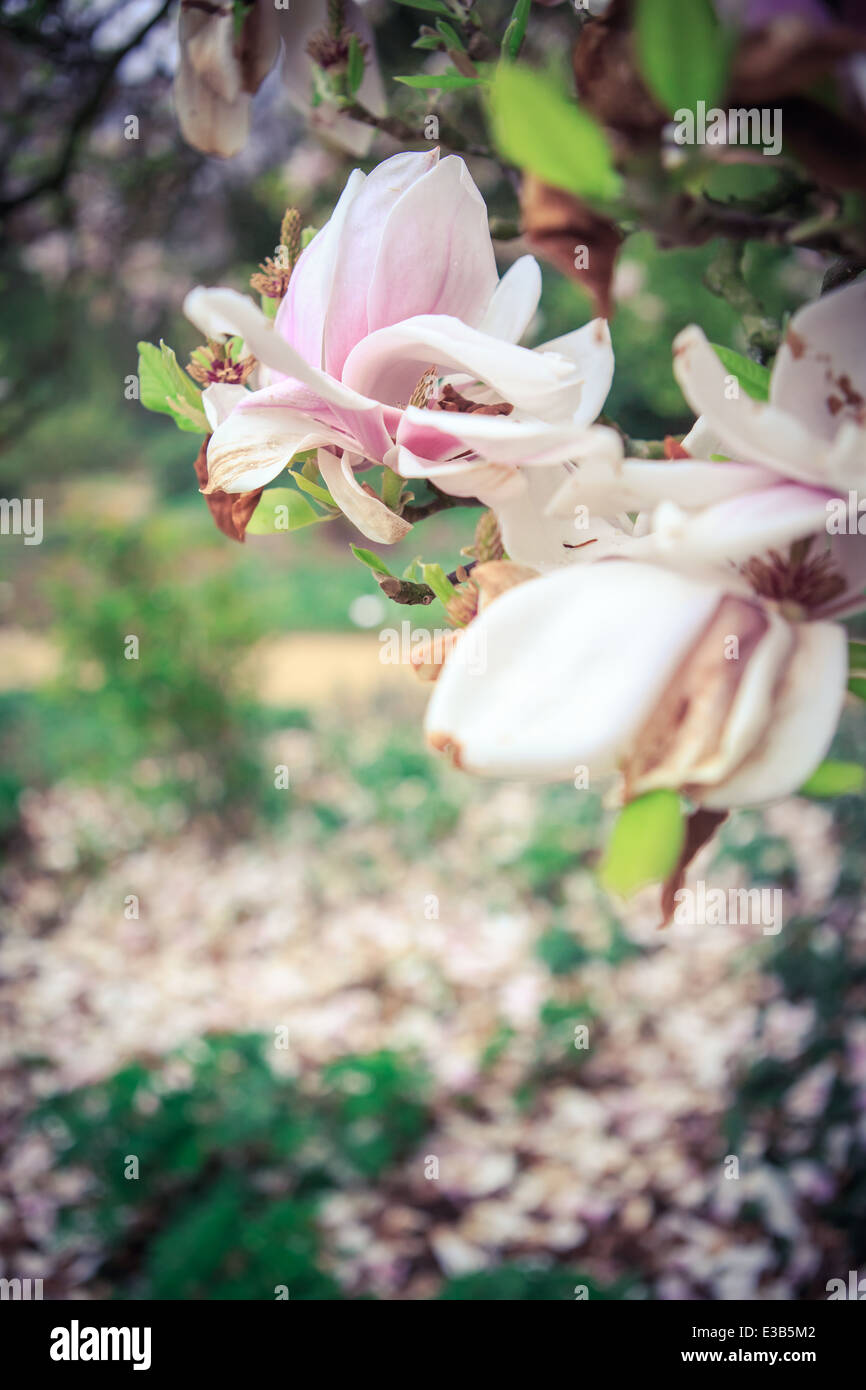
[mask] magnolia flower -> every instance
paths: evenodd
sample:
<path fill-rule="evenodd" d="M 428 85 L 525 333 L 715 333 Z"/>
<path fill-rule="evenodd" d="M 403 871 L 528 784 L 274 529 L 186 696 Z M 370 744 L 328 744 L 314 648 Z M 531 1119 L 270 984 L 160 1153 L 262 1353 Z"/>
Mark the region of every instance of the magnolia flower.
<path fill-rule="evenodd" d="M 346 68 L 348 34 L 355 34 L 361 42 L 366 67 L 356 98 L 375 115 L 385 114 L 384 87 L 376 58 L 371 27 L 354 0 L 343 0 L 343 32 L 339 39 L 330 36 L 328 0 L 291 0 L 291 5 L 276 6 L 273 0 L 257 0 L 246 8 L 241 26 L 236 25 L 237 5 L 230 0 L 212 0 L 205 6 L 194 0 L 181 0 L 178 35 L 180 56 L 174 87 L 175 107 L 184 140 L 206 154 L 231 157 L 245 147 L 249 134 L 252 97 L 274 66 L 283 46 L 283 75 L 291 105 L 309 117 L 312 128 L 330 142 L 358 157 L 368 152 L 375 131 L 350 118 L 326 100 L 312 107 L 315 66 Z M 323 35 L 328 43 L 316 45 L 317 36 Z"/>
<path fill-rule="evenodd" d="M 444 666 L 429 705 L 425 725 L 429 742 L 471 773 L 568 781 L 580 774 L 593 780 L 622 772 L 628 797 L 659 787 L 681 788 L 705 808 L 718 809 L 762 803 L 796 791 L 826 753 L 839 717 L 847 680 L 846 633 L 832 622 L 789 622 L 780 611 L 751 592 L 746 581 L 714 582 L 628 559 L 614 559 L 560 569 L 510 589 L 473 621 L 463 639 L 486 655 L 483 673 L 460 660 L 462 641 Z"/>
<path fill-rule="evenodd" d="M 532 351 L 516 345 L 535 314 L 542 282 L 536 261 L 525 255 L 499 280 L 483 200 L 462 159 L 433 152 L 394 155 L 367 175 L 354 170 L 330 219 L 299 258 L 273 326 L 246 297 L 229 290 L 195 290 L 186 298 L 186 314 L 209 336 L 235 332 L 269 373 L 269 384 L 256 391 L 225 387 L 208 452 L 210 486 L 243 493 L 271 481 L 298 453 L 318 448 L 320 470 L 333 498 L 365 535 L 386 543 L 400 538 L 410 527 L 355 477 L 355 469 L 383 463 L 406 478 L 423 477 L 455 495 L 474 496 L 487 503 L 526 494 L 528 468 L 565 462 L 591 446 L 590 426 L 605 400 L 614 362 L 606 322 L 599 320 Z"/>
<path fill-rule="evenodd" d="M 547 567 L 566 566 L 507 595 L 469 626 L 489 662 L 483 679 L 462 667 L 458 650 L 446 663 L 429 708 L 426 727 L 433 746 L 450 749 L 461 766 L 482 773 L 566 778 L 582 767 L 593 777 L 622 772 L 628 797 L 659 787 L 681 788 L 710 810 L 765 802 L 796 791 L 825 754 L 838 721 L 847 682 L 846 632 L 834 619 L 865 607 L 866 547 L 857 524 L 838 535 L 829 524 L 843 493 L 861 475 L 866 457 L 865 284 L 854 284 L 795 314 L 771 376 L 768 404 L 731 394 L 725 368 L 697 328 L 687 329 L 675 342 L 675 370 L 689 402 L 703 413 L 675 459 L 649 462 L 590 450 L 556 487 L 553 469 L 535 474 L 541 513 L 523 527 Z"/>
<path fill-rule="evenodd" d="M 759 595 L 785 604 L 789 614 L 839 617 L 862 608 L 866 569 L 866 546 L 857 526 L 857 485 L 866 473 L 866 282 L 859 282 L 823 297 L 794 314 L 770 377 L 768 403 L 730 391 L 731 378 L 699 328 L 691 326 L 674 343 L 674 370 L 686 397 L 701 414 L 676 459 L 660 462 L 595 456 L 586 459 L 548 500 L 544 522 L 549 564 L 555 560 L 555 531 L 584 510 L 604 516 L 638 512 L 630 554 L 709 575 L 721 569 L 743 571 Z M 855 497 L 854 526 L 849 525 L 849 493 Z"/>

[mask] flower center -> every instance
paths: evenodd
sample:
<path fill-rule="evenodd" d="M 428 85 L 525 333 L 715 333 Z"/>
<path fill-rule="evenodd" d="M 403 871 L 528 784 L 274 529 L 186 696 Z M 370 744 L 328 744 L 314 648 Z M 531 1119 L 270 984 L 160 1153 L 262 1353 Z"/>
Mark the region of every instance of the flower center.
<path fill-rule="evenodd" d="M 806 610 L 818 608 L 836 598 L 846 590 L 846 580 L 835 568 L 833 557 L 828 551 L 811 557 L 809 553 L 813 537 L 793 544 L 787 557 L 771 549 L 765 556 L 752 558 L 742 567 L 741 572 L 757 594 L 764 598 L 784 604 L 794 604 Z"/>

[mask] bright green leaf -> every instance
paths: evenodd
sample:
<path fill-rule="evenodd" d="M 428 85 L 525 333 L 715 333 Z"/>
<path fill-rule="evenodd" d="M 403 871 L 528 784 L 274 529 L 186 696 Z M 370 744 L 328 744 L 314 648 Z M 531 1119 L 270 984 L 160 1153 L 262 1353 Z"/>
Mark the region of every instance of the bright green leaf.
<path fill-rule="evenodd" d="M 866 672 L 866 643 L 856 640 L 849 641 L 848 651 L 849 655 L 849 672 Z"/>
<path fill-rule="evenodd" d="M 856 676 L 849 679 L 847 687 L 848 691 L 860 699 L 866 701 L 866 678 Z"/>
<path fill-rule="evenodd" d="M 440 0 L 395 0 L 396 3 L 409 7 L 418 9 L 451 17 L 451 10 Z"/>
<path fill-rule="evenodd" d="M 427 75 L 423 74 L 407 76 L 397 76 L 394 80 L 415 89 L 449 91 L 475 87 L 481 84 L 481 79 L 468 77 L 450 68 L 446 73 L 435 75 Z"/>
<path fill-rule="evenodd" d="M 454 28 L 449 24 L 439 19 L 436 24 L 436 29 L 442 37 L 446 44 L 447 49 L 465 52 L 465 46 Z"/>
<path fill-rule="evenodd" d="M 602 884 L 610 892 L 627 898 L 646 884 L 665 881 L 676 868 L 685 839 L 685 822 L 679 796 L 672 790 L 655 790 L 647 793 L 628 803 L 621 812 L 614 826 L 599 872 Z"/>
<path fill-rule="evenodd" d="M 423 575 L 423 580 L 433 589 L 434 593 L 443 605 L 447 605 L 457 592 L 440 564 L 431 563 L 422 565 Z"/>
<path fill-rule="evenodd" d="M 866 780 L 866 772 L 860 764 L 833 760 L 827 760 L 820 764 L 800 790 L 802 795 L 820 798 L 825 798 L 851 794 L 862 791 Z"/>
<path fill-rule="evenodd" d="M 174 351 L 161 340 L 159 346 L 145 342 L 138 343 L 139 358 L 138 367 L 141 404 L 149 410 L 170 415 L 181 430 L 202 434 L 208 432 L 208 424 L 201 405 L 201 392 L 178 363 Z"/>
<path fill-rule="evenodd" d="M 638 64 L 649 89 L 671 116 L 684 109 L 694 111 L 699 100 L 705 101 L 710 108 L 724 92 L 732 49 L 730 37 L 720 24 L 711 0 L 646 0 L 637 0 L 634 27 Z"/>
<path fill-rule="evenodd" d="M 753 398 L 760 401 L 768 401 L 770 373 L 768 368 L 746 357 L 731 349 L 715 344 L 711 345 L 728 372 L 736 377 L 743 389 Z"/>
<path fill-rule="evenodd" d="M 532 0 L 517 0 L 513 13 L 505 32 L 501 46 L 503 57 L 514 60 L 518 57 L 525 35 L 531 8 Z"/>
<path fill-rule="evenodd" d="M 363 50 L 357 37 L 353 32 L 349 39 L 349 46 L 347 68 L 347 83 L 350 94 L 354 97 L 360 87 L 363 80 L 365 67 Z"/>
<path fill-rule="evenodd" d="M 581 196 L 603 200 L 616 197 L 621 181 L 614 167 L 610 147 L 605 133 L 592 117 L 556 84 L 554 78 L 522 65 L 501 62 L 496 68 L 491 88 L 490 116 L 494 140 L 499 150 L 508 161 L 535 174 L 546 182 Z"/>
<path fill-rule="evenodd" d="M 375 553 L 367 549 L 351 544 L 350 548 L 357 559 L 375 573 L 392 577 L 396 577 L 386 563 L 379 558 Z"/>
<path fill-rule="evenodd" d="M 339 510 L 336 503 L 329 492 L 323 487 L 308 478 L 302 473 L 295 470 L 290 470 L 297 485 L 301 490 L 326 506 Z"/>
<path fill-rule="evenodd" d="M 255 535 L 269 535 L 280 532 L 294 531 L 315 523 L 329 519 L 317 511 L 306 498 L 293 488 L 275 488 L 264 491 L 247 529 L 247 533 Z"/>

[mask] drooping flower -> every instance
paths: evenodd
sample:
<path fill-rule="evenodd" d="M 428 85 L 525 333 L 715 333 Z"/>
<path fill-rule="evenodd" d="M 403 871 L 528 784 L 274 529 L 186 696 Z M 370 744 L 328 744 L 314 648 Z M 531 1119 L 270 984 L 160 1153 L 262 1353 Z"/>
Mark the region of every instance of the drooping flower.
<path fill-rule="evenodd" d="M 461 766 L 480 773 L 567 778 L 581 765 L 593 776 L 623 773 L 627 797 L 661 787 L 680 788 L 711 810 L 770 801 L 798 789 L 824 755 L 837 725 L 847 680 L 846 631 L 835 619 L 866 606 L 866 542 L 856 526 L 841 535 L 827 534 L 831 506 L 863 476 L 866 465 L 866 284 L 854 284 L 795 314 L 772 374 L 767 404 L 730 392 L 727 371 L 697 328 L 687 329 L 675 343 L 675 370 L 689 402 L 703 414 L 672 460 L 619 459 L 590 450 L 556 487 L 555 470 L 538 470 L 541 507 L 518 538 L 538 551 L 545 569 L 560 568 L 510 594 L 471 625 L 488 658 L 487 673 L 468 672 L 454 655 L 448 660 L 428 710 L 427 730 L 433 745 L 451 750 Z"/>
<path fill-rule="evenodd" d="M 460 645 L 445 664 L 429 704 L 425 724 L 429 741 L 469 772 L 498 776 L 570 781 L 580 769 L 593 781 L 621 772 L 628 797 L 661 787 L 680 788 L 710 810 L 762 803 L 796 791 L 826 753 L 838 720 L 847 678 L 846 633 L 833 622 L 787 622 L 777 607 L 752 593 L 746 581 L 715 582 L 628 559 L 611 559 L 558 570 L 511 589 L 474 620 L 466 634 L 485 656 L 483 670 L 460 661 Z"/>
<path fill-rule="evenodd" d="M 382 462 L 407 478 L 430 478 L 441 490 L 490 502 L 525 493 L 529 468 L 568 460 L 585 448 L 612 377 L 613 358 L 606 324 L 601 319 L 532 351 L 517 345 L 535 313 L 542 281 L 534 258 L 523 257 L 499 280 L 483 200 L 460 157 L 440 159 L 437 150 L 393 156 L 367 176 L 353 172 L 330 220 L 300 256 L 272 327 L 250 300 L 230 290 L 193 290 L 185 312 L 210 338 L 234 332 L 269 373 L 270 384 L 255 392 L 220 393 L 221 414 L 207 453 L 211 485 L 240 493 L 271 481 L 297 453 L 318 448 L 320 469 L 332 496 L 365 535 L 385 543 L 399 538 L 409 526 L 357 480 L 354 470 Z"/>
<path fill-rule="evenodd" d="M 314 37 L 335 23 L 327 0 L 291 0 L 291 5 L 276 6 L 273 0 L 249 0 L 238 23 L 239 7 L 231 0 L 211 0 L 205 5 L 196 0 L 181 0 L 178 35 L 180 55 L 174 86 L 174 102 L 183 138 L 202 153 L 231 158 L 246 146 L 249 135 L 252 98 L 283 53 L 283 77 L 291 105 L 308 117 L 311 127 L 327 141 L 357 157 L 368 151 L 375 132 L 326 100 L 313 104 L 314 79 L 317 67 Z M 356 97 L 374 115 L 385 114 L 384 90 L 369 23 L 355 0 L 343 0 L 336 34 L 330 35 L 333 50 L 346 49 L 350 34 L 359 39 L 365 71 Z"/>

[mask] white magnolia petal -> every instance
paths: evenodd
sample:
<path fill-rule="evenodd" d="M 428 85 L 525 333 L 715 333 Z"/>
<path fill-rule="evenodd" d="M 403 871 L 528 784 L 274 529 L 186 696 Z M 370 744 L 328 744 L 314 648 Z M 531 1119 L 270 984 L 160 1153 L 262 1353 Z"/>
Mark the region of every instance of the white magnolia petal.
<path fill-rule="evenodd" d="M 500 281 L 478 326 L 480 331 L 493 337 L 514 343 L 519 342 L 526 332 L 537 310 L 542 288 L 541 270 L 535 258 L 530 255 L 524 255 L 514 262 Z"/>
<path fill-rule="evenodd" d="M 690 431 L 682 438 L 682 447 L 691 458 L 709 460 L 715 455 L 724 455 L 726 451 L 721 438 L 717 431 L 712 428 L 703 417 L 699 415 Z"/>
<path fill-rule="evenodd" d="M 323 399 L 339 409 L 342 423 L 358 442 L 358 452 L 379 463 L 392 444 L 386 429 L 381 406 L 377 401 L 363 397 L 307 363 L 294 348 L 282 339 L 262 313 L 249 298 L 229 289 L 209 289 L 197 288 L 188 294 L 184 303 L 185 314 L 197 325 L 208 323 L 219 333 L 240 333 L 251 353 L 267 366 L 310 387 Z"/>
<path fill-rule="evenodd" d="M 773 405 L 760 402 L 741 391 L 735 399 L 726 397 L 729 374 L 701 330 L 693 325 L 680 332 L 674 343 L 674 374 L 690 406 L 705 418 L 707 426 L 718 433 L 725 447 L 723 451 L 737 458 L 762 464 L 798 480 L 819 485 L 834 482 L 829 473 L 826 452 L 819 440 L 790 414 Z"/>
<path fill-rule="evenodd" d="M 570 513 L 580 503 L 607 516 L 623 511 L 644 511 L 672 498 L 684 509 L 698 509 L 772 485 L 777 478 L 772 472 L 754 465 L 735 463 L 712 463 L 701 460 L 683 460 L 657 461 L 630 459 L 618 460 L 612 447 L 606 454 L 598 453 L 583 460 L 553 504 L 555 509 Z"/>
<path fill-rule="evenodd" d="M 310 419 L 296 412 L 270 408 L 261 410 L 236 410 L 215 429 L 208 445 L 208 491 L 220 490 L 232 493 L 244 492 L 263 485 L 279 474 L 296 454 L 331 441 L 329 432 L 311 426 Z"/>
<path fill-rule="evenodd" d="M 191 69 L 202 82 L 227 103 L 234 103 L 241 90 L 241 68 L 236 54 L 234 20 L 231 8 L 219 13 L 208 13 L 190 6 L 182 6 L 179 15 L 178 38 L 181 51 Z"/>
<path fill-rule="evenodd" d="M 339 458 L 328 449 L 320 449 L 318 455 L 319 468 L 325 484 L 338 506 L 363 535 L 375 541 L 390 544 L 400 540 L 411 528 L 411 524 L 398 516 L 377 497 L 371 495 L 359 484 L 351 466 L 350 457 L 346 452 Z"/>
<path fill-rule="evenodd" d="M 563 464 L 546 467 L 534 467 L 521 470 L 529 496 L 499 501 L 494 504 L 505 551 L 513 561 L 543 572 L 555 568 L 598 557 L 602 546 L 612 541 L 617 530 L 601 517 L 587 514 L 586 509 L 563 512 L 550 512 L 550 501 L 560 494 L 570 474 Z"/>
<path fill-rule="evenodd" d="M 614 561 L 562 568 L 506 592 L 468 627 L 479 660 L 472 666 L 448 660 L 435 689 L 424 721 L 428 737 L 435 747 L 450 747 L 460 767 L 483 775 L 573 778 L 575 766 L 586 766 L 592 778 L 613 771 L 660 696 L 671 675 L 719 603 L 720 588 L 693 582 L 659 567 Z"/>
<path fill-rule="evenodd" d="M 420 456 L 439 462 L 449 455 L 469 451 L 485 461 L 513 465 L 542 465 L 565 462 L 590 448 L 585 429 L 571 425 L 551 425 L 541 420 L 409 407 L 403 413 L 397 430 L 397 442 Z"/>
<path fill-rule="evenodd" d="M 249 397 L 250 393 L 245 386 L 231 383 L 211 383 L 202 392 L 202 406 L 211 431 L 215 430 L 225 421 L 240 402 Z"/>
<path fill-rule="evenodd" d="M 852 421 L 860 430 L 866 423 L 866 280 L 860 280 L 822 296 L 799 310 L 792 318 L 775 361 L 770 384 L 770 402 L 795 417 L 814 435 L 827 441 L 832 440 L 843 423 Z"/>
<path fill-rule="evenodd" d="M 359 343 L 348 356 L 343 372 L 343 382 L 365 395 L 392 404 L 407 405 L 419 378 L 432 364 L 484 382 L 510 403 L 547 419 L 565 395 L 572 399 L 580 383 L 575 365 L 560 355 L 539 353 L 503 342 L 468 326 L 454 317 L 423 315 L 377 331 Z"/>
<path fill-rule="evenodd" d="M 680 559 L 692 557 L 709 563 L 741 562 L 772 549 L 778 550 L 799 539 L 826 532 L 828 493 L 801 485 L 780 483 L 776 486 L 733 497 L 690 516 L 674 506 L 662 504 L 652 516 L 652 532 L 658 539 L 660 556 L 675 552 Z"/>
<path fill-rule="evenodd" d="M 416 455 L 404 446 L 396 446 L 384 460 L 385 464 L 406 479 L 425 478 L 450 495 L 477 499 L 489 507 L 496 505 L 505 497 L 525 496 L 526 490 L 524 470 L 493 463 L 459 461 L 436 463 Z"/>
<path fill-rule="evenodd" d="M 840 625 L 828 623 L 804 623 L 795 627 L 796 649 L 780 686 L 775 694 L 772 717 L 760 747 L 727 780 L 703 794 L 702 802 L 711 809 L 763 804 L 791 794 L 802 786 L 828 751 L 837 725 L 845 696 L 848 666 L 846 633 Z"/>
<path fill-rule="evenodd" d="M 580 390 L 569 399 L 562 395 L 556 406 L 557 413 L 548 415 L 548 419 L 561 419 L 564 411 L 575 425 L 587 425 L 597 418 L 610 389 L 614 370 L 614 358 L 608 324 L 605 319 L 597 318 L 579 329 L 538 346 L 535 351 L 540 354 L 550 352 L 563 357 L 574 364 L 581 382 Z"/>

